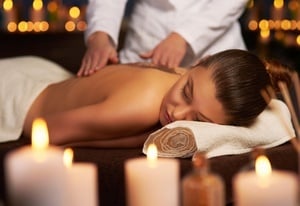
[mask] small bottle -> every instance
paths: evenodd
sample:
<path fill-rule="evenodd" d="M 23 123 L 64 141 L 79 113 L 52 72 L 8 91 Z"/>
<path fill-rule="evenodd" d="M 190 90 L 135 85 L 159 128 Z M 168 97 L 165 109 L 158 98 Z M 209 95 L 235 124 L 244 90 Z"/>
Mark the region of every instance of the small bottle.
<path fill-rule="evenodd" d="M 182 183 L 182 206 L 225 206 L 225 192 L 224 185 L 223 181 L 220 176 L 210 172 L 208 162 L 205 153 L 200 152 L 196 152 L 194 155 L 192 160 L 193 164 L 193 171 L 188 174 L 183 178 Z"/>

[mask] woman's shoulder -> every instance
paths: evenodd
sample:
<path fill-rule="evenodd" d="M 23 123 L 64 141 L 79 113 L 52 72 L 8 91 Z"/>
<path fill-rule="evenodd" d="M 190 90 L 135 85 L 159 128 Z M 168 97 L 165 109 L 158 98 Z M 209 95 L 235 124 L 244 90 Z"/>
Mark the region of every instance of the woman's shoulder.
<path fill-rule="evenodd" d="M 142 69 L 149 69 L 156 70 L 164 72 L 173 74 L 177 74 L 181 75 L 186 72 L 187 69 L 185 68 L 179 67 L 173 68 L 169 68 L 165 66 L 159 65 L 149 62 L 137 62 L 133 63 L 128 63 L 123 65 L 126 65 L 139 68 Z"/>

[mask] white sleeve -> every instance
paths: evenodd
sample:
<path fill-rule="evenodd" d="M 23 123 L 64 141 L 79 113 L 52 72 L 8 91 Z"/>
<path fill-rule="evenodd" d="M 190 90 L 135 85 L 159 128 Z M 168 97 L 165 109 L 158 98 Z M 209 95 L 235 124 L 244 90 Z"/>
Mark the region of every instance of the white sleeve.
<path fill-rule="evenodd" d="M 202 4 L 200 0 L 196 0 L 196 2 L 191 1 L 191 3 L 183 5 L 178 3 L 177 12 L 177 19 L 175 27 L 174 26 L 173 31 L 179 33 L 189 43 L 195 54 L 201 53 L 208 47 L 217 39 L 220 37 L 237 22 L 239 18 L 245 10 L 248 0 L 212 0 L 202 1 Z M 175 4 L 180 2 L 180 0 L 171 0 Z"/>
<path fill-rule="evenodd" d="M 102 31 L 108 33 L 117 47 L 118 43 L 118 38 L 121 24 L 123 17 L 126 4 L 127 0 L 89 0 L 87 7 L 87 12 L 86 17 L 88 25 L 85 34 L 85 43 L 89 36 L 93 33 L 97 31 Z"/>

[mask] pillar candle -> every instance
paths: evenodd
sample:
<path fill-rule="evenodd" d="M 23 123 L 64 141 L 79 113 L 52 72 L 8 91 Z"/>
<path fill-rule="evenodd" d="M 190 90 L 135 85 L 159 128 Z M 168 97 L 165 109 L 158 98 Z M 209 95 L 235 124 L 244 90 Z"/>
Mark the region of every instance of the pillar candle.
<path fill-rule="evenodd" d="M 63 161 L 63 151 L 56 147 L 47 145 L 49 144 L 48 133 L 46 123 L 43 119 L 36 119 L 33 124 L 32 135 L 32 146 L 24 146 L 8 153 L 5 159 L 5 171 L 9 205 L 16 206 L 22 205 L 23 206 L 65 206 L 67 194 L 66 187 L 66 170 Z"/>
<path fill-rule="evenodd" d="M 169 159 L 157 158 L 157 150 L 154 145 L 150 145 L 147 154 L 147 158 L 142 157 L 138 158 L 130 159 L 125 162 L 125 176 L 126 182 L 127 202 L 127 206 L 167 206 L 179 206 L 179 164 L 178 160 L 174 159 Z"/>
<path fill-rule="evenodd" d="M 69 148 L 64 151 L 64 161 L 67 168 L 68 198 L 68 205 L 73 206 L 97 206 L 98 202 L 97 169 L 96 165 L 92 163 L 72 163 L 73 151 Z"/>
<path fill-rule="evenodd" d="M 276 170 L 272 170 L 270 164 L 268 160 L 265 156 L 260 156 L 256 161 L 255 166 L 255 170 L 246 171 L 238 173 L 233 180 L 234 192 L 235 206 L 272 206 L 277 205 L 294 206 L 298 206 L 298 185 L 297 176 L 291 172 Z"/>

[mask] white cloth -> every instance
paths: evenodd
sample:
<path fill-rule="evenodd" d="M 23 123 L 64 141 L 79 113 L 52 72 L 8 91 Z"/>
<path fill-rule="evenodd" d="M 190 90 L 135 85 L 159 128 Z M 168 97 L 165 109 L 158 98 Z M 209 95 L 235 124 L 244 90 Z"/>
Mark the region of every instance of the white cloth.
<path fill-rule="evenodd" d="M 245 153 L 250 151 L 256 147 L 270 148 L 285 143 L 295 136 L 295 131 L 292 124 L 290 114 L 288 108 L 282 101 L 273 99 L 268 106 L 257 118 L 254 124 L 248 127 L 231 126 L 214 124 L 214 123 L 190 121 L 179 121 L 171 123 L 149 135 L 148 139 L 144 143 L 143 153 L 147 155 L 147 149 L 150 143 L 155 143 L 158 147 L 158 156 L 163 157 L 191 157 L 196 150 L 206 152 L 208 158 L 224 155 L 229 155 Z"/>
<path fill-rule="evenodd" d="M 224 1 L 216 0 L 138 0 L 135 2 L 134 9 L 129 22 L 124 48 L 120 53 L 120 58 L 122 63 L 145 61 L 139 57 L 138 54 L 146 52 L 152 49 L 163 39 L 172 32 L 176 32 L 182 36 L 191 46 L 181 66 L 188 66 L 199 58 L 227 49 L 246 49 L 242 36 L 240 26 L 238 20 L 245 8 L 248 0 L 226 0 Z M 85 35 L 85 41 L 94 31 L 103 31 L 109 34 L 116 46 L 118 43 L 118 37 L 124 11 L 127 0 L 90 0 L 87 9 L 87 16 L 88 26 Z"/>
<path fill-rule="evenodd" d="M 63 80 L 72 76 L 73 75 L 55 63 L 39 57 L 33 56 L 22 56 L 20 57 L 16 57 L 0 59 L 0 142 L 3 142 L 15 140 L 19 138 L 22 132 L 24 121 L 27 113 L 31 105 L 35 99 L 49 84 Z"/>

